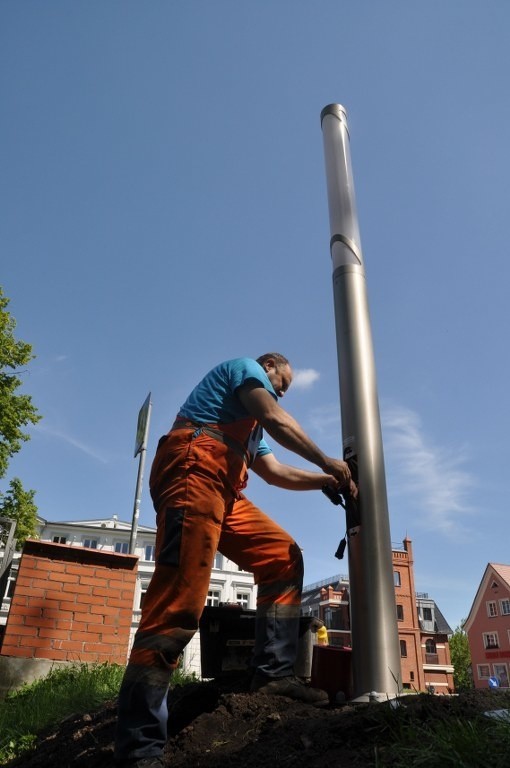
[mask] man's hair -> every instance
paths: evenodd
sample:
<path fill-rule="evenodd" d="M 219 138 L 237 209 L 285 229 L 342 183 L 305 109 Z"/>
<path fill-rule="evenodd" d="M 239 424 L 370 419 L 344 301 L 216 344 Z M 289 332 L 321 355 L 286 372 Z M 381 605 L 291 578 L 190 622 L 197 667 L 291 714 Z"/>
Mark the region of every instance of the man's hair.
<path fill-rule="evenodd" d="M 283 355 L 279 353 L 271 352 L 273 353 L 266 353 L 259 357 L 256 361 L 262 366 L 267 360 L 272 359 L 275 361 L 277 367 L 281 366 L 290 365 L 288 359 Z"/>

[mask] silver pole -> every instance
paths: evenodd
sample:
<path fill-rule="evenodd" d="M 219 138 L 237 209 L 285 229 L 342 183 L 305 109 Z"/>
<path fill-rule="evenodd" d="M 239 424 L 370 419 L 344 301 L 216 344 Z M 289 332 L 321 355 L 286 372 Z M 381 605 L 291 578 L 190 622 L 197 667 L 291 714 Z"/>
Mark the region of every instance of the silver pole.
<path fill-rule="evenodd" d="M 344 457 L 358 473 L 360 525 L 351 529 L 348 541 L 354 699 L 362 700 L 397 695 L 401 686 L 400 646 L 398 638 L 391 544 L 383 452 L 374 357 L 364 268 L 356 208 L 346 112 L 342 105 L 332 104 L 323 109 L 321 115 L 327 183 L 331 239 L 330 244 L 333 267 L 333 282 Z"/>

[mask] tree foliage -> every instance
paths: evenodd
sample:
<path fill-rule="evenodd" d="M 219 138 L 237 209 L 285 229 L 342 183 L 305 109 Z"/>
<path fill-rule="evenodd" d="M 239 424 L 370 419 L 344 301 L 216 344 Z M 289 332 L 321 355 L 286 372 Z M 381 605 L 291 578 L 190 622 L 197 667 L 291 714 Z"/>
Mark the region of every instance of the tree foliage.
<path fill-rule="evenodd" d="M 9 301 L 0 286 L 0 479 L 5 476 L 9 462 L 13 455 L 19 451 L 23 442 L 29 440 L 29 435 L 22 429 L 28 425 L 36 423 L 41 418 L 29 395 L 21 394 L 17 391 L 23 382 L 20 377 L 22 367 L 27 365 L 33 357 L 31 344 L 16 339 L 14 333 L 16 323 L 8 310 Z M 37 535 L 37 508 L 34 502 L 35 490 L 25 491 L 19 478 L 13 478 L 6 494 L 0 493 L 0 516 L 15 520 L 17 524 L 15 535 L 17 542 L 17 549 L 21 549 L 27 537 Z"/>
<path fill-rule="evenodd" d="M 28 537 L 38 538 L 37 507 L 34 501 L 35 491 L 33 490 L 25 491 L 19 478 L 14 478 L 10 481 L 8 493 L 4 494 L 0 494 L 0 513 L 2 517 L 8 518 L 16 522 L 16 529 L 14 535 L 16 539 L 16 550 L 20 551 Z"/>
<path fill-rule="evenodd" d="M 0 287 L 0 478 L 5 476 L 10 458 L 19 451 L 23 442 L 29 439 L 28 435 L 21 429 L 29 424 L 34 424 L 41 418 L 29 395 L 21 394 L 17 392 L 22 382 L 19 375 L 21 367 L 26 365 L 34 357 L 31 345 L 15 339 L 14 332 L 16 323 L 7 309 L 9 301 Z"/>
<path fill-rule="evenodd" d="M 449 644 L 452 663 L 454 667 L 454 684 L 456 692 L 461 692 L 474 687 L 472 675 L 471 658 L 467 634 L 462 630 L 462 622 L 449 639 Z"/>

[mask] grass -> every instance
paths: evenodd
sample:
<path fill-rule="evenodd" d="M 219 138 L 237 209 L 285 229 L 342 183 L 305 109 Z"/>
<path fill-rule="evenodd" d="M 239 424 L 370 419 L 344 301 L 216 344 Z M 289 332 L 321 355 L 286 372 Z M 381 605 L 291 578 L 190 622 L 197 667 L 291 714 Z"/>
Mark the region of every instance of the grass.
<path fill-rule="evenodd" d="M 467 718 L 461 717 L 434 717 L 432 708 L 424 718 L 408 718 L 404 706 L 390 713 L 381 711 L 379 721 L 375 728 L 374 767 L 379 768 L 449 768 L 479 768 L 484 765 L 493 768 L 508 768 L 510 751 L 510 722 L 486 717 L 482 714 Z"/>
<path fill-rule="evenodd" d="M 5 700 L 0 703 L 0 766 L 33 747 L 39 732 L 73 714 L 81 714 L 98 707 L 104 702 L 115 697 L 118 692 L 124 670 L 123 666 L 106 664 L 96 665 L 79 664 L 63 668 L 55 668 L 45 677 L 8 694 Z"/>
<path fill-rule="evenodd" d="M 36 681 L 8 694 L 4 702 L 0 702 L 0 766 L 35 747 L 38 733 L 72 715 L 79 715 L 98 708 L 105 702 L 115 698 L 118 694 L 125 667 L 113 664 L 79 664 L 67 667 L 54 668 L 45 678 Z M 194 674 L 186 674 L 179 668 L 173 673 L 172 686 L 181 685 L 197 679 Z"/>

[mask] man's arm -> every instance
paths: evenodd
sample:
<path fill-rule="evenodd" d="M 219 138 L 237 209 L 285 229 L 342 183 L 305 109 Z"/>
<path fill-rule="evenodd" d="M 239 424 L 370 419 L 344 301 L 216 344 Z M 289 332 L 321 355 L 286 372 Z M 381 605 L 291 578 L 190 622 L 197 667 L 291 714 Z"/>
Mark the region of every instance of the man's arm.
<path fill-rule="evenodd" d="M 319 490 L 326 486 L 328 486 L 335 490 L 338 488 L 338 481 L 333 475 L 301 469 L 281 463 L 272 453 L 258 456 L 255 460 L 252 466 L 253 471 L 269 484 L 288 490 L 304 491 L 307 490 Z"/>
<path fill-rule="evenodd" d="M 269 392 L 259 385 L 253 382 L 248 382 L 237 390 L 237 394 L 241 402 L 246 409 L 258 422 L 268 434 L 282 446 L 316 465 L 327 475 L 333 475 L 341 486 L 349 485 L 351 477 L 349 469 L 345 462 L 325 455 L 304 431 L 296 420 L 277 403 Z"/>

